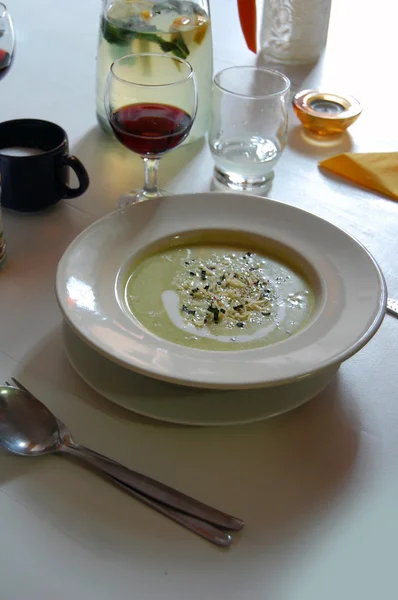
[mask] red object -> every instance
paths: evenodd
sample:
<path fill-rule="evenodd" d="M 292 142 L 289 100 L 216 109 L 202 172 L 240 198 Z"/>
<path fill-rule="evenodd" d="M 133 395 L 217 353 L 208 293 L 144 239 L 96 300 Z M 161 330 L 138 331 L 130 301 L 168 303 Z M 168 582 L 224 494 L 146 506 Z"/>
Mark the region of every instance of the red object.
<path fill-rule="evenodd" d="M 0 49 L 0 80 L 5 75 L 9 68 L 11 64 L 11 58 L 9 53 L 3 49 Z"/>
<path fill-rule="evenodd" d="M 257 35 L 256 12 L 256 0 L 237 0 L 238 4 L 238 9 L 241 27 L 248 47 L 253 53 L 257 53 Z"/>
<path fill-rule="evenodd" d="M 138 103 L 125 106 L 115 111 L 110 119 L 110 123 L 115 134 L 121 143 L 131 150 L 141 155 L 158 155 L 174 148 L 184 140 L 190 131 L 192 124 L 192 117 L 180 108 L 169 105 L 150 103 Z"/>

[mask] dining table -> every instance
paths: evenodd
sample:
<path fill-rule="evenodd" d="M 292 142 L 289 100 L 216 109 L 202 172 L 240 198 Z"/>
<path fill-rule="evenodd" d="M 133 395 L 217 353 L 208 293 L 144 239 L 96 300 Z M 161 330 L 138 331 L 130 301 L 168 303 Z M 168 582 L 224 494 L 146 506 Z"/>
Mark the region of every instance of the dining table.
<path fill-rule="evenodd" d="M 95 111 L 96 53 L 101 2 L 97 0 L 8 0 L 17 38 L 15 62 L 1 84 L 1 121 L 27 117 L 51 120 L 67 130 L 71 152 L 84 162 L 91 184 L 82 197 L 62 201 L 46 212 L 22 213 L 3 209 L 3 226 L 8 249 L 7 263 L 0 275 L 0 384 L 15 376 L 68 426 L 77 442 L 246 521 L 228 549 L 215 547 L 128 496 L 86 468 L 57 455 L 26 459 L 0 450 L 0 600 L 68 600 L 109 600 L 118 598 L 180 600 L 317 600 L 393 598 L 397 592 L 398 488 L 398 319 L 387 313 L 378 332 L 363 349 L 342 364 L 335 378 L 321 393 L 295 410 L 250 424 L 216 427 L 183 426 L 141 416 L 107 400 L 84 382 L 71 367 L 64 349 L 61 315 L 54 292 L 57 264 L 71 241 L 90 224 L 114 211 L 119 194 L 143 183 L 142 161 L 98 127 Z M 333 0 L 327 47 L 316 65 L 278 65 L 291 80 L 291 95 L 305 88 L 354 95 L 363 105 L 363 114 L 346 132 L 321 139 L 304 130 L 290 106 L 288 136 L 268 197 L 311 212 L 338 226 L 364 245 L 382 268 L 390 298 L 398 298 L 398 205 L 394 200 L 318 168 L 320 160 L 346 152 L 391 152 L 398 149 L 398 118 L 393 104 L 398 93 L 394 64 L 398 4 L 393 0 L 366 5 L 359 0 Z M 160 165 L 160 184 L 172 194 L 221 191 L 213 179 L 213 161 L 205 139 L 167 153 Z M 211 0 L 215 72 L 232 65 L 266 65 L 260 51 L 257 56 L 247 49 L 239 24 L 236 1 Z M 242 405 L 247 392 L 240 390 Z"/>

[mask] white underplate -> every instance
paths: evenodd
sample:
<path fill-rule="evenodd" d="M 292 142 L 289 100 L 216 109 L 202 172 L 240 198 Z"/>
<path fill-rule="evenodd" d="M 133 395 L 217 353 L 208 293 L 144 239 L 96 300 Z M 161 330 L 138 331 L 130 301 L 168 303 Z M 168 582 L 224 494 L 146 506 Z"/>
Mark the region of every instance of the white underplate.
<path fill-rule="evenodd" d="M 334 366 L 321 373 L 291 384 L 252 390 L 219 391 L 203 390 L 170 384 L 154 380 L 124 368 L 102 356 L 90 347 L 64 322 L 63 333 L 66 353 L 72 366 L 83 380 L 98 393 L 113 402 L 138 414 L 162 421 L 195 426 L 223 426 L 249 423 L 265 419 L 293 409 L 314 397 L 326 387 L 338 370 L 338 366 Z"/>
<path fill-rule="evenodd" d="M 111 214 L 93 224 L 78 236 L 67 249 L 58 266 L 56 282 L 57 297 L 64 316 L 77 333 L 100 353 L 123 366 L 155 378 L 197 387 L 229 389 L 271 386 L 292 381 L 340 363 L 354 354 L 372 337 L 382 322 L 386 301 L 386 288 L 380 269 L 365 248 L 342 230 L 308 212 L 273 200 L 248 195 L 209 193 L 168 197 L 141 203 Z M 270 245 L 281 245 L 312 274 L 312 285 L 316 288 L 317 308 L 306 327 L 286 340 L 262 348 L 243 351 L 206 351 L 181 346 L 162 339 L 147 330 L 124 309 L 118 298 L 118 274 L 147 246 L 163 239 L 191 231 L 220 229 L 239 232 L 248 232 Z"/>

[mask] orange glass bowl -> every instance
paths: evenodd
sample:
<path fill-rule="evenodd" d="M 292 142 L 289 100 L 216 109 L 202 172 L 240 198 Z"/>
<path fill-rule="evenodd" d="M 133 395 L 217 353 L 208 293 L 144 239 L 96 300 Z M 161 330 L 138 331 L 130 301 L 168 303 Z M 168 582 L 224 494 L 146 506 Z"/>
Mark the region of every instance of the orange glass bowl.
<path fill-rule="evenodd" d="M 347 129 L 358 118 L 362 111 L 362 107 L 358 100 L 351 96 L 343 96 L 335 94 L 322 92 L 315 90 L 304 90 L 296 93 L 292 100 L 294 111 L 304 127 L 320 135 L 326 135 L 340 133 Z"/>

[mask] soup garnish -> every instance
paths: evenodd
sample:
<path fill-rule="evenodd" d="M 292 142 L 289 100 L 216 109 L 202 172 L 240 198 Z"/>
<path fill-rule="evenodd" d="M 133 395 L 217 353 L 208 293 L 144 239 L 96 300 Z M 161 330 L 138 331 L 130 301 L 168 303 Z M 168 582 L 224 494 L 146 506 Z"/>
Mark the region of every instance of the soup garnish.
<path fill-rule="evenodd" d="M 216 325 L 221 324 L 243 328 L 247 322 L 255 320 L 262 322 L 262 317 L 269 317 L 271 313 L 271 304 L 272 294 L 270 280 L 265 276 L 260 263 L 252 252 L 230 252 L 204 259 L 199 259 L 184 260 L 184 270 L 179 271 L 172 282 L 178 291 L 181 299 L 180 308 L 185 321 L 197 327 L 202 327 L 211 323 Z"/>
<path fill-rule="evenodd" d="M 239 350 L 260 347 L 285 339 L 302 328 L 310 317 L 314 303 L 314 296 L 307 279 L 294 269 L 274 258 L 253 250 L 225 245 L 193 244 L 173 247 L 148 256 L 133 266 L 127 278 L 124 297 L 128 309 L 140 323 L 155 334 L 172 342 L 200 349 L 215 350 Z"/>

